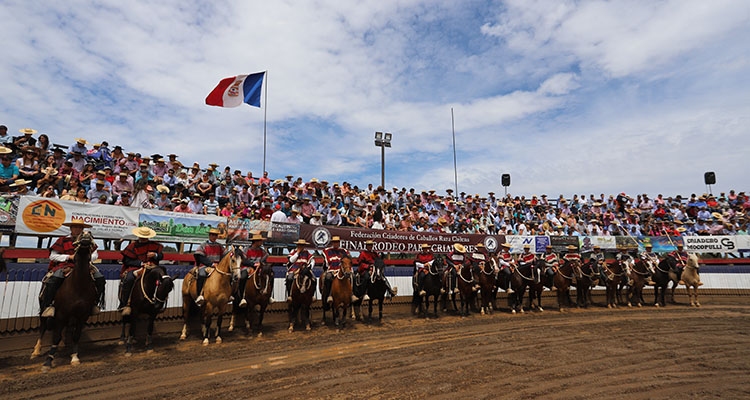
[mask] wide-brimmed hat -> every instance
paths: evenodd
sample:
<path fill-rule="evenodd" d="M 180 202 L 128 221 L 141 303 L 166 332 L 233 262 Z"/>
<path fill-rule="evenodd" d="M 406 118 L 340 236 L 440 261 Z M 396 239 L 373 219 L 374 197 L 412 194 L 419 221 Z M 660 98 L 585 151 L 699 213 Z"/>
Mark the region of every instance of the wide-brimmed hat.
<path fill-rule="evenodd" d="M 374 245 L 374 241 L 372 240 L 366 240 L 365 243 L 365 245 Z"/>
<path fill-rule="evenodd" d="M 85 228 L 90 228 L 93 226 L 92 225 L 85 223 L 83 219 L 73 219 L 69 222 L 63 223 L 62 225 L 67 227 L 78 226 Z"/>
<path fill-rule="evenodd" d="M 37 130 L 30 128 L 23 128 L 18 130 L 20 131 L 18 132 L 25 134 L 33 134 L 37 133 Z"/>
<path fill-rule="evenodd" d="M 140 238 L 147 238 L 145 239 L 151 238 L 157 235 L 157 233 L 152 229 L 148 227 L 142 226 L 143 227 L 139 227 L 133 228 L 131 232 L 137 237 Z"/>
<path fill-rule="evenodd" d="M 27 184 L 32 183 L 32 181 L 24 179 L 16 179 L 13 183 L 8 186 L 13 187 L 15 187 L 29 185 Z"/>
<path fill-rule="evenodd" d="M 81 138 L 77 138 L 75 139 L 77 143 L 84 144 L 84 145 L 88 143 L 85 139 Z M 134 152 L 133 154 L 135 154 Z"/>
<path fill-rule="evenodd" d="M 430 248 L 430 245 L 426 243 L 422 243 L 420 247 L 423 249 L 428 248 Z"/>
<path fill-rule="evenodd" d="M 465 253 L 466 251 L 465 246 L 459 243 L 457 243 L 453 245 L 454 250 L 460 253 Z"/>
<path fill-rule="evenodd" d="M 266 239 L 260 234 L 255 234 L 249 239 L 252 241 L 263 241 Z"/>
<path fill-rule="evenodd" d="M 525 244 L 523 247 L 523 249 L 530 249 L 531 247 L 531 245 L 529 244 Z"/>
<path fill-rule="evenodd" d="M 483 243 L 478 243 L 474 246 L 477 248 L 484 248 L 485 246 L 484 247 Z"/>
<path fill-rule="evenodd" d="M 509 243 L 505 243 L 501 244 L 501 248 L 502 247 L 509 249 L 512 248 L 512 245 Z"/>
<path fill-rule="evenodd" d="M 164 185 L 157 185 L 156 188 L 158 192 L 163 193 L 169 193 L 170 191 L 169 187 L 168 187 Z"/>
<path fill-rule="evenodd" d="M 42 170 L 42 173 L 52 176 L 54 176 L 58 174 L 58 170 L 53 167 L 54 166 L 50 166 L 45 168 Z"/>
<path fill-rule="evenodd" d="M 577 246 L 573 245 L 570 245 L 566 246 L 566 249 L 569 250 L 577 250 L 578 248 Z"/>
<path fill-rule="evenodd" d="M 217 228 L 212 228 L 207 232 L 210 234 L 217 234 L 217 235 L 221 233 L 221 231 Z"/>
<path fill-rule="evenodd" d="M 711 215 L 715 218 L 720 220 L 724 217 L 723 216 L 721 213 L 717 212 L 713 212 Z"/>
<path fill-rule="evenodd" d="M 13 152 L 12 149 L 8 148 L 4 146 L 0 146 L 0 154 L 9 154 Z"/>
<path fill-rule="evenodd" d="M 333 242 L 340 242 L 341 239 L 340 236 L 333 236 L 330 241 Z"/>
<path fill-rule="evenodd" d="M 307 245 L 311 244 L 309 243 L 304 239 L 300 239 L 294 242 L 293 243 L 297 245 Z"/>

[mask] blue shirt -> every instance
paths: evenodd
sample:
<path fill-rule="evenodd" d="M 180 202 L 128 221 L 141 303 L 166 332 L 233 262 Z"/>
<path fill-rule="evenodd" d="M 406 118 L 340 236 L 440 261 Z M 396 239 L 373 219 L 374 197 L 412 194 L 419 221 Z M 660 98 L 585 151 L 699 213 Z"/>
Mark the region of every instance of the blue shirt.
<path fill-rule="evenodd" d="M 5 180 L 12 179 L 18 176 L 19 174 L 19 170 L 16 164 L 12 163 L 7 167 L 1 163 L 0 164 L 0 178 Z"/>

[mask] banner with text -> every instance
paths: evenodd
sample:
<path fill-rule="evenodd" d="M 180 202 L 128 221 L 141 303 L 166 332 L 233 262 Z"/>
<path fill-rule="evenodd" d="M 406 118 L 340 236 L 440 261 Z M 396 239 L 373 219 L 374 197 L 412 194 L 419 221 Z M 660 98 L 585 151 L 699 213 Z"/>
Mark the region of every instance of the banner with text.
<path fill-rule="evenodd" d="M 41 198 L 33 196 L 24 196 L 19 199 L 18 211 L 15 228 L 17 233 L 56 236 L 64 236 L 69 234 L 69 229 L 61 224 L 77 219 L 81 219 L 92 226 L 89 230 L 95 238 L 108 239 L 116 239 L 131 235 L 131 230 L 138 225 L 138 209 L 129 207 L 106 205 L 82 203 L 51 198 Z"/>
<path fill-rule="evenodd" d="M 226 236 L 227 227 L 226 218 L 217 216 L 197 214 L 191 214 L 176 212 L 168 212 L 156 210 L 142 209 L 140 213 L 139 220 L 140 226 L 146 226 L 155 230 L 157 235 L 153 240 L 192 243 L 201 243 L 208 239 L 208 231 L 213 228 L 217 228 L 222 232 L 219 236 Z"/>

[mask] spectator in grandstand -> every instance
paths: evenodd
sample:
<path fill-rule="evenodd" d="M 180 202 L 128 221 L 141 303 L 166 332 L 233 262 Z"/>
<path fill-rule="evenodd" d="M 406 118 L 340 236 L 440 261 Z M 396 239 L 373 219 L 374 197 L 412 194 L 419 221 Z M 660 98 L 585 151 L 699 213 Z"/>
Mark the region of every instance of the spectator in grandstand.
<path fill-rule="evenodd" d="M 188 204 L 189 207 L 191 211 L 191 213 L 196 214 L 203 214 L 204 208 L 204 207 L 201 195 L 197 193 L 193 194 L 192 199 Z"/>
<path fill-rule="evenodd" d="M 6 147 L 0 147 L 0 191 L 9 191 L 9 185 L 19 177 L 19 171 L 17 165 L 12 162 L 12 150 Z"/>
<path fill-rule="evenodd" d="M 203 203 L 203 214 L 210 215 L 219 215 L 220 204 L 216 199 L 215 193 L 209 193 L 207 198 Z"/>
<path fill-rule="evenodd" d="M 109 193 L 104 188 L 105 181 L 101 180 L 96 180 L 94 183 L 94 187 L 89 190 L 87 196 L 89 198 L 89 202 L 95 204 L 101 202 L 102 197 L 105 199 L 104 204 L 106 204 L 109 200 Z"/>

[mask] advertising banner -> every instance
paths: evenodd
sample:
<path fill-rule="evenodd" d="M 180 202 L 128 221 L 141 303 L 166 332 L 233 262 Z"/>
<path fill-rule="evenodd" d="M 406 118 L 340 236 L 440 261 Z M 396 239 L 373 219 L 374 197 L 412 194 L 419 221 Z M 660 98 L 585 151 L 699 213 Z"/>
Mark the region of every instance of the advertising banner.
<path fill-rule="evenodd" d="M 93 226 L 89 230 L 96 238 L 107 239 L 116 239 L 131 235 L 131 230 L 138 225 L 138 209 L 129 207 L 82 203 L 50 198 L 41 198 L 33 196 L 24 196 L 19 199 L 18 211 L 15 228 L 17 233 L 26 234 L 54 236 L 63 236 L 69 234 L 69 229 L 61 224 L 76 219 L 80 219 Z"/>
<path fill-rule="evenodd" d="M 740 247 L 736 241 L 737 236 L 683 236 L 685 250 L 688 252 L 703 253 L 726 253 L 737 252 Z"/>
<path fill-rule="evenodd" d="M 0 197 L 0 233 L 11 233 L 14 231 L 16 222 L 16 217 L 18 210 L 19 196 L 15 195 L 4 195 Z"/>
<path fill-rule="evenodd" d="M 271 224 L 269 221 L 255 220 L 241 219 L 229 219 L 227 222 L 227 233 L 226 237 L 227 243 L 238 244 L 249 244 L 250 232 L 258 232 L 262 233 L 264 237 L 269 237 L 271 230 Z M 293 241 L 298 239 L 295 238 Z"/>
<path fill-rule="evenodd" d="M 197 214 L 191 214 L 176 212 L 167 212 L 158 210 L 142 209 L 139 218 L 139 222 L 140 226 L 146 226 L 155 230 L 157 234 L 154 240 L 171 242 L 200 243 L 204 242 L 208 237 L 208 231 L 213 228 L 218 228 L 222 233 L 219 235 L 226 237 L 227 227 L 226 218 L 217 216 Z"/>

